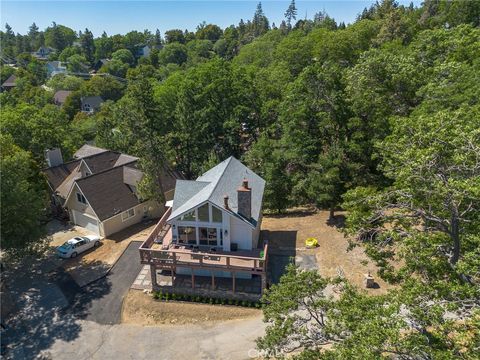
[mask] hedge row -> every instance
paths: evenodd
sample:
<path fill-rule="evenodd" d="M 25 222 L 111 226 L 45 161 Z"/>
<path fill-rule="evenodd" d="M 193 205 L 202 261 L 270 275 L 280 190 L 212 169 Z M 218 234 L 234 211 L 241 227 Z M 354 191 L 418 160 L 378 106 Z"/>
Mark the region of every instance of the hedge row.
<path fill-rule="evenodd" d="M 237 300 L 218 298 L 208 297 L 197 295 L 172 294 L 168 293 L 162 293 L 162 291 L 153 292 L 153 298 L 157 300 L 170 301 L 185 301 L 202 303 L 211 304 L 228 305 L 232 305 L 246 307 L 251 307 L 260 308 L 261 306 L 260 302 L 241 300 Z"/>

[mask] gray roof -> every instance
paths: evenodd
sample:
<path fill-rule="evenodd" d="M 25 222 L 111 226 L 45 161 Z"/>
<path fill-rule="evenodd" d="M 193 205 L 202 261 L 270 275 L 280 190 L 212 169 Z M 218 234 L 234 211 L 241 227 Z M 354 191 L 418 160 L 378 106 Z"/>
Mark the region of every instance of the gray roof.
<path fill-rule="evenodd" d="M 171 220 L 187 212 L 208 201 L 220 208 L 224 209 L 224 195 L 229 196 L 229 208 L 227 211 L 245 221 L 254 227 L 256 226 L 261 214 L 262 202 L 265 184 L 265 180 L 260 177 L 234 157 L 230 157 L 199 177 L 194 181 L 177 180 L 175 190 L 172 212 L 168 220 Z M 237 195 L 237 189 L 241 186 L 244 179 L 247 179 L 252 192 L 252 219 L 247 219 L 238 214 Z"/>
<path fill-rule="evenodd" d="M 58 90 L 54 95 L 54 102 L 57 104 L 63 105 L 65 102 L 67 98 L 72 92 L 73 91 L 63 90 Z"/>
<path fill-rule="evenodd" d="M 100 153 L 107 152 L 108 150 L 97 147 L 92 145 L 86 144 L 84 144 L 81 148 L 76 151 L 73 156 L 76 159 L 78 159 L 86 157 Z"/>
<path fill-rule="evenodd" d="M 12 74 L 9 78 L 5 80 L 5 82 L 1 85 L 4 87 L 12 87 L 16 86 L 16 76 Z"/>
<path fill-rule="evenodd" d="M 102 103 L 103 103 L 103 99 L 99 96 L 89 96 L 85 97 L 81 97 L 81 102 L 83 107 L 83 104 L 90 104 L 91 107 L 95 108 L 99 108 Z"/>

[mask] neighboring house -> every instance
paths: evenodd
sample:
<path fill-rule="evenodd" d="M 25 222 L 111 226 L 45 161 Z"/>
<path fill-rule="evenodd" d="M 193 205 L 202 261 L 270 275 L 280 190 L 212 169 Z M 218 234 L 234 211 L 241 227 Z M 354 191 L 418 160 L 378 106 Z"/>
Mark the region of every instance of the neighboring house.
<path fill-rule="evenodd" d="M 32 53 L 32 56 L 40 60 L 48 60 L 48 56 L 51 54 L 56 52 L 56 50 L 50 47 L 41 46 L 37 51 Z"/>
<path fill-rule="evenodd" d="M 140 249 L 142 263 L 150 265 L 154 289 L 158 288 L 157 274 L 158 270 L 171 270 L 173 291 L 182 291 L 186 289 L 175 288 L 175 283 L 185 283 L 176 279 L 186 275 L 191 284 L 191 289 L 195 289 L 195 282 L 205 278 L 212 283 L 212 290 L 215 290 L 215 278 L 231 278 L 233 294 L 236 290 L 235 279 L 250 280 L 258 285 L 255 297 L 261 294 L 266 284 L 266 266 L 267 246 L 259 240 L 262 217 L 262 204 L 265 181 L 235 158 L 231 156 L 193 181 L 177 180 L 173 202 L 165 215 L 157 225 L 156 229 L 142 245 Z M 161 243 L 161 249 L 156 249 L 156 243 Z"/>
<path fill-rule="evenodd" d="M 108 236 L 145 219 L 159 217 L 164 213 L 164 206 L 152 200 L 144 201 L 138 196 L 137 189 L 138 182 L 142 179 L 143 173 L 138 167 L 138 158 L 117 152 L 99 148 L 89 145 L 84 145 L 74 155 L 74 160 L 64 163 L 59 149 L 46 150 L 46 156 L 49 167 L 43 171 L 46 176 L 51 189 L 53 202 L 56 207 L 65 209 L 72 223 L 90 230 L 102 236 Z M 164 173 L 160 174 L 166 200 L 172 198 L 176 176 L 174 172 L 168 169 Z"/>
<path fill-rule="evenodd" d="M 58 106 L 62 107 L 64 104 L 67 98 L 72 92 L 73 91 L 63 90 L 58 90 L 54 95 L 54 103 Z"/>
<path fill-rule="evenodd" d="M 103 103 L 103 99 L 99 96 L 89 96 L 85 97 L 81 97 L 81 111 L 87 113 L 92 114 L 100 109 L 101 104 Z"/>
<path fill-rule="evenodd" d="M 102 67 L 108 64 L 111 60 L 107 59 L 101 59 L 97 61 L 96 61 L 93 66 L 92 68 L 94 72 L 98 72 Z"/>
<path fill-rule="evenodd" d="M 62 74 L 67 72 L 67 70 L 66 65 L 65 65 L 60 61 L 50 61 L 46 63 L 47 69 L 47 73 L 48 77 L 52 77 L 58 74 Z"/>
<path fill-rule="evenodd" d="M 16 76 L 12 74 L 1 86 L 1 90 L 4 91 L 9 91 L 15 87 L 16 85 Z"/>
<path fill-rule="evenodd" d="M 151 48 L 147 45 L 140 44 L 136 46 L 136 57 L 147 57 L 149 56 L 151 52 Z"/>

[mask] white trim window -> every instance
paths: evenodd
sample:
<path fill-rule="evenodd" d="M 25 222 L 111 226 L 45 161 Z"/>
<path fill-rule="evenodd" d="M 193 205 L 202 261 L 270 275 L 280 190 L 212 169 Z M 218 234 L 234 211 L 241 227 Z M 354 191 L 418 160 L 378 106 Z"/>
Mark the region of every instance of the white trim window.
<path fill-rule="evenodd" d="M 127 210 L 122 213 L 122 222 L 124 222 L 130 218 L 135 216 L 135 210 L 136 209 L 132 208 L 128 210 Z"/>
<path fill-rule="evenodd" d="M 86 205 L 87 203 L 87 201 L 84 195 L 78 192 L 76 193 L 77 201 L 79 202 Z"/>

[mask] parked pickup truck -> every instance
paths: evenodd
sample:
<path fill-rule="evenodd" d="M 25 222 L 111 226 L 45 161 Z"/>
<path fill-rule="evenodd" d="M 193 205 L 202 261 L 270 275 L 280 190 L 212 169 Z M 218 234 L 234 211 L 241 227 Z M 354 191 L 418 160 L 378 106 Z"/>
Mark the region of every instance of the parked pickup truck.
<path fill-rule="evenodd" d="M 60 257 L 65 258 L 74 258 L 79 254 L 91 248 L 100 246 L 100 237 L 93 235 L 87 235 L 89 236 L 75 237 L 67 241 L 62 245 L 57 248 L 57 252 Z"/>

